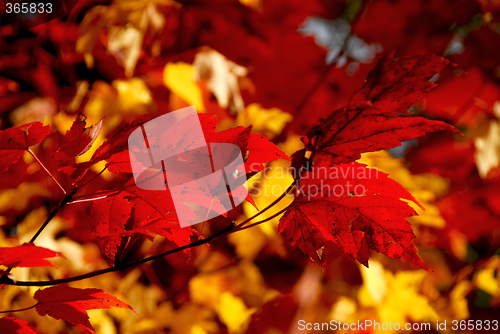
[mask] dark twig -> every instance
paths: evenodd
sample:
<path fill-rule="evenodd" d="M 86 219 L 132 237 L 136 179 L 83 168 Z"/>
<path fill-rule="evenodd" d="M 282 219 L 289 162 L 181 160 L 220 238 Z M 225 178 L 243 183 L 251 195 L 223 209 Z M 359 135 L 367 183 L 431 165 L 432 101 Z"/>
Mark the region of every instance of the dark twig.
<path fill-rule="evenodd" d="M 193 248 L 208 243 L 217 238 L 229 232 L 235 227 L 232 223 L 230 226 L 206 238 L 198 240 L 189 244 L 155 255 L 146 257 L 142 259 L 133 262 L 127 263 L 104 269 L 95 271 L 85 274 L 67 278 L 54 280 L 42 281 L 17 281 L 5 282 L 5 275 L 2 283 L 7 285 L 26 286 L 43 286 L 58 285 L 81 280 L 104 274 L 117 271 L 142 264 L 165 256 L 170 255 L 189 248 Z"/>

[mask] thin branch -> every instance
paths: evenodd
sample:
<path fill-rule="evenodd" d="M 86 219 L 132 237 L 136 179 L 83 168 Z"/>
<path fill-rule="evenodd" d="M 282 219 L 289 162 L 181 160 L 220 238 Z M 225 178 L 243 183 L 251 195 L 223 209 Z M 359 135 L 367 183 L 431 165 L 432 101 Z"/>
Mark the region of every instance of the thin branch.
<path fill-rule="evenodd" d="M 295 185 L 295 180 L 287 189 L 284 193 L 280 195 L 277 199 L 265 208 L 253 216 L 247 219 L 235 227 L 240 228 L 242 227 L 252 220 L 259 216 L 268 210 L 280 201 L 287 195 L 291 192 Z"/>
<path fill-rule="evenodd" d="M 36 239 L 49 223 L 55 216 L 61 208 L 62 206 L 66 204 L 69 200 L 74 191 L 73 191 L 71 195 L 67 196 L 59 203 L 57 207 L 52 210 L 47 218 L 37 231 L 34 236 L 30 239 L 29 243 L 33 243 Z M 13 268 L 7 268 L 5 272 L 10 273 Z"/>
<path fill-rule="evenodd" d="M 243 226 L 241 226 L 241 224 L 236 226 L 236 229 L 235 229 L 227 234 L 229 234 L 247 229 L 263 223 L 269 221 L 285 212 L 290 206 L 290 205 L 269 217 L 260 221 L 255 222 L 249 225 Z"/>
<path fill-rule="evenodd" d="M 71 193 L 65 196 L 60 202 L 57 206 L 57 207 L 53 209 L 47 218 L 34 235 L 30 240 L 29 243 L 33 243 L 49 223 L 55 216 L 61 208 L 69 202 L 74 194 L 79 190 L 76 186 L 71 192 Z M 10 273 L 13 268 L 12 267 L 6 269 L 6 273 Z M 6 278 L 5 274 L 4 276 L 0 276 L 0 282 Z"/>
<path fill-rule="evenodd" d="M 61 201 L 56 208 L 54 208 L 45 221 L 35 234 L 30 240 L 29 243 L 33 243 L 40 234 L 48 224 L 55 216 L 62 207 L 70 201 L 73 195 L 77 192 L 78 188 L 75 187 L 70 194 L 64 197 Z"/>
<path fill-rule="evenodd" d="M 261 211 L 236 226 L 232 224 L 226 228 L 206 238 L 198 240 L 189 244 L 155 255 L 146 257 L 136 261 L 119 265 L 104 269 L 72 277 L 61 279 L 45 281 L 19 281 L 15 282 L 6 275 L 0 276 L 0 284 L 23 286 L 46 286 L 63 284 L 81 280 L 139 265 L 187 249 L 210 243 L 213 240 L 225 234 L 236 232 L 261 224 L 274 218 L 286 211 L 290 206 L 287 207 L 267 218 L 246 226 L 250 221 L 261 215 L 280 201 L 294 189 L 295 185 L 298 180 L 294 180 L 284 193 L 268 206 Z M 62 207 L 66 204 L 92 201 L 105 198 L 113 194 L 122 192 L 127 186 L 118 191 L 115 190 L 99 192 L 73 199 L 73 195 L 77 192 L 78 187 L 75 186 L 71 194 L 66 196 L 52 212 L 30 241 L 31 244 L 38 236 Z M 333 67 L 334 62 L 328 65 L 320 76 L 315 84 L 306 94 L 296 108 L 298 112 L 304 107 L 324 81 Z M 66 195 L 66 191 L 64 189 L 31 150 L 29 148 L 28 151 Z M 34 307 L 38 304 L 36 304 L 28 308 L 16 310 L 4 311 L 0 313 L 5 313 L 23 311 Z M 103 170 L 83 185 L 85 185 L 94 180 L 103 173 L 107 166 Z M 86 197 L 96 195 L 103 195 L 100 197 Z M 315 153 L 314 151 L 310 159 L 311 160 Z M 8 268 L 8 272 L 13 268 Z"/>
<path fill-rule="evenodd" d="M 108 268 L 72 277 L 62 279 L 43 281 L 19 281 L 15 282 L 5 275 L 1 277 L 0 284 L 22 286 L 46 286 L 63 284 L 81 280 L 124 269 L 148 262 L 165 256 L 170 255 L 189 248 L 193 248 L 208 243 L 217 238 L 227 233 L 232 233 L 235 227 L 238 231 L 260 224 L 272 219 L 285 211 L 288 207 L 281 210 L 277 213 L 263 220 L 250 225 L 244 228 L 247 223 L 264 213 L 280 201 L 294 189 L 295 185 L 295 180 L 287 189 L 287 190 L 268 206 L 253 216 L 247 219 L 238 225 L 232 224 L 226 228 L 206 238 L 200 239 L 187 245 L 181 246 L 159 254 L 151 256 L 129 263 L 121 264 Z M 71 201 L 73 195 L 77 192 L 78 188 L 76 186 L 72 192 L 63 199 L 56 209 L 54 209 L 44 223 L 30 241 L 30 243 L 34 241 L 47 225 L 54 216 L 56 215 L 60 208 Z M 10 272 L 11 268 L 6 271 Z"/>
<path fill-rule="evenodd" d="M 66 196 L 67 192 L 65 190 L 54 177 L 52 174 L 39 159 L 35 154 L 29 147 L 27 150 L 33 157 L 38 163 L 45 171 L 55 183 L 62 191 Z"/>
<path fill-rule="evenodd" d="M 43 286 L 58 285 L 81 280 L 104 274 L 117 271 L 131 267 L 151 261 L 165 256 L 170 255 L 189 248 L 193 248 L 208 243 L 217 238 L 233 230 L 235 224 L 231 224 L 230 226 L 204 239 L 200 239 L 192 243 L 155 255 L 151 256 L 132 262 L 123 264 L 77 276 L 61 279 L 45 281 L 6 281 L 5 275 L 2 283 L 7 285 L 26 286 Z"/>
<path fill-rule="evenodd" d="M 12 310 L 0 311 L 0 314 L 10 313 L 23 311 L 31 309 L 38 305 L 38 303 L 37 303 L 33 305 L 25 308 Z"/>
<path fill-rule="evenodd" d="M 8 285 L 25 286 L 41 286 L 58 285 L 81 280 L 97 276 L 104 274 L 121 270 L 141 264 L 169 255 L 185 250 L 185 249 L 197 247 L 204 244 L 207 244 L 213 240 L 225 234 L 229 234 L 234 232 L 243 230 L 268 221 L 281 214 L 288 209 L 288 206 L 277 213 L 263 220 L 247 226 L 242 226 L 246 223 L 262 214 L 277 203 L 293 189 L 294 184 L 292 184 L 280 197 L 267 207 L 255 215 L 249 218 L 242 223 L 236 226 L 232 224 L 226 228 L 206 238 L 198 240 L 189 244 L 155 255 L 144 258 L 136 261 L 115 266 L 72 277 L 61 279 L 45 281 L 13 281 L 4 275 L 2 284 Z"/>

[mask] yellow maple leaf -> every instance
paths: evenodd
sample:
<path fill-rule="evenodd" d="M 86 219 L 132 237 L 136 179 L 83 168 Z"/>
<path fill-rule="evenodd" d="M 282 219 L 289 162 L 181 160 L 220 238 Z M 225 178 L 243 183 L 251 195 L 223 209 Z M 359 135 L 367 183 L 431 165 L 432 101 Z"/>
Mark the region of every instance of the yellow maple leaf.
<path fill-rule="evenodd" d="M 262 209 L 270 205 L 284 193 L 293 182 L 293 177 L 289 172 L 289 162 L 279 160 L 271 163 L 266 171 L 262 172 L 259 176 L 249 181 L 249 189 L 251 189 L 251 194 L 255 201 L 257 208 Z M 290 205 L 294 197 L 293 193 L 289 193 L 287 196 L 273 206 L 273 208 L 260 215 L 256 220 L 264 220 Z M 276 227 L 279 220 L 279 216 L 257 226 L 267 235 L 272 236 L 276 234 Z M 251 203 L 244 202 L 243 206 L 246 217 L 251 217 L 259 212 Z"/>
<path fill-rule="evenodd" d="M 465 281 L 461 281 L 455 286 L 450 294 L 449 301 L 449 305 L 453 313 L 451 319 L 458 320 L 467 319 L 470 315 L 468 306 L 468 302 L 466 296 L 470 292 L 472 284 L 468 281 L 464 280 Z"/>
<path fill-rule="evenodd" d="M 142 51 L 143 34 L 140 30 L 130 26 L 124 27 L 112 27 L 110 30 L 108 46 L 109 52 L 122 64 L 125 69 L 125 75 L 129 78 L 133 76 L 134 70 Z"/>
<path fill-rule="evenodd" d="M 228 258 L 217 252 L 211 252 L 208 259 L 204 259 L 199 270 L 201 274 L 194 276 L 189 282 L 189 288 L 191 299 L 193 302 L 215 310 L 217 304 L 222 293 L 228 291 L 235 295 L 245 294 L 246 296 L 250 296 L 255 300 L 259 300 L 266 301 L 276 296 L 274 290 L 267 288 L 265 284 L 258 268 L 251 262 L 242 262 L 235 266 L 227 267 L 230 263 Z M 225 268 L 225 270 L 217 270 L 221 268 Z"/>

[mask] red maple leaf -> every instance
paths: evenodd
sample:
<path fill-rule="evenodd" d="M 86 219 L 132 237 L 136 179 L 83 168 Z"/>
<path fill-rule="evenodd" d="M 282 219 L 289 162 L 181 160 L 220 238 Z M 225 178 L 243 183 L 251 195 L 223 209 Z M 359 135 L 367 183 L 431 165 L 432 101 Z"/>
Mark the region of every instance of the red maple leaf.
<path fill-rule="evenodd" d="M 0 248 L 0 265 L 2 265 L 10 268 L 17 267 L 31 267 L 50 266 L 55 267 L 52 263 L 46 260 L 46 258 L 50 258 L 62 255 L 46 248 L 36 246 L 32 244 L 24 244 L 16 247 L 4 247 Z"/>
<path fill-rule="evenodd" d="M 190 227 L 181 228 L 175 213 L 175 208 L 172 201 L 170 193 L 168 191 L 153 191 L 141 189 L 137 187 L 126 188 L 127 193 L 126 197 L 130 202 L 133 207 L 132 216 L 134 223 L 132 229 L 124 234 L 139 233 L 148 236 L 160 235 L 175 243 L 178 246 L 183 246 L 189 243 L 191 236 L 198 232 Z M 189 253 L 189 248 L 184 252 Z"/>
<path fill-rule="evenodd" d="M 114 198 L 97 201 L 92 204 L 91 213 L 91 218 L 101 249 L 106 257 L 113 263 L 116 251 L 123 237 L 138 233 L 143 234 L 148 237 L 159 235 L 163 236 L 180 246 L 190 243 L 190 238 L 194 231 L 189 228 L 182 231 L 179 227 L 173 202 L 169 191 L 144 190 L 136 186 L 132 180 L 116 191 L 120 194 Z M 263 136 L 251 133 L 251 128 L 239 127 L 220 132 L 215 132 L 215 117 L 210 115 L 198 114 L 207 145 L 211 143 L 230 143 L 238 146 L 245 157 L 245 167 L 242 173 L 262 170 L 264 163 L 282 158 L 290 160 L 278 147 Z M 119 173 L 132 173 L 130 155 L 126 146 L 127 139 L 133 129 L 145 121 L 141 120 L 124 127 L 119 136 L 114 134 L 96 153 L 89 164 L 79 164 L 86 169 L 92 161 L 108 160 L 107 168 L 112 172 Z M 161 139 L 163 135 L 177 138 L 182 146 L 190 142 L 190 138 L 184 134 L 189 133 L 182 124 L 176 124 L 180 127 L 172 134 L 174 124 L 170 124 L 162 134 L 158 134 L 160 140 L 152 139 L 159 150 L 166 141 Z M 198 202 L 210 204 L 210 209 L 225 215 L 226 209 L 216 200 L 212 202 L 209 198 Z M 125 226 L 130 215 L 133 222 L 128 228 Z M 184 163 L 193 164 L 198 162 L 189 160 L 189 155 Z M 247 195 L 247 200 L 255 205 L 251 197 Z M 187 198 L 192 200 L 192 194 L 186 194 Z"/>
<path fill-rule="evenodd" d="M 50 125 L 43 126 L 43 124 L 39 122 L 33 122 L 28 124 L 15 127 L 0 131 L 0 173 L 4 172 L 21 158 L 26 150 L 30 147 L 39 143 L 50 133 Z"/>
<path fill-rule="evenodd" d="M 367 266 L 371 250 L 382 253 L 390 257 L 398 257 L 413 263 L 423 268 L 428 269 L 418 256 L 412 242 L 414 235 L 410 223 L 405 219 L 417 213 L 403 200 L 412 201 L 418 204 L 411 194 L 385 174 L 357 163 L 345 164 L 331 167 L 323 163 L 304 174 L 298 188 L 299 194 L 290 208 L 280 220 L 279 232 L 284 234 L 292 244 L 297 244 L 299 248 L 317 262 L 324 262 L 323 248 L 328 241 L 334 242 L 347 254 Z"/>
<path fill-rule="evenodd" d="M 99 135 L 102 125 L 102 120 L 95 125 L 90 127 L 86 127 L 86 116 L 82 114 L 79 114 L 70 129 L 66 133 L 62 144 L 53 156 L 58 160 L 63 161 L 81 155 L 88 151 Z"/>
<path fill-rule="evenodd" d="M 0 318 L 0 326 L 2 333 L 7 334 L 38 334 L 28 326 L 28 322 L 24 321 L 25 320 L 18 319 L 11 317 Z"/>
<path fill-rule="evenodd" d="M 115 297 L 106 293 L 100 289 L 84 289 L 72 288 L 65 285 L 60 285 L 36 291 L 33 297 L 38 300 L 35 308 L 39 315 L 49 315 L 56 319 L 61 319 L 70 323 L 84 328 L 93 333 L 95 333 L 90 323 L 86 310 L 95 309 L 101 309 L 113 307 L 127 308 L 133 310 L 129 305 L 121 301 Z"/>
<path fill-rule="evenodd" d="M 288 156 L 267 138 L 261 135 L 251 133 L 251 126 L 246 128 L 241 126 L 219 132 L 215 132 L 216 116 L 204 114 L 198 114 L 207 144 L 208 143 L 230 143 L 238 146 L 245 158 L 245 166 L 246 172 L 260 171 L 264 169 L 263 164 L 269 162 L 280 159 L 284 159 L 289 160 Z M 120 151 L 115 153 L 105 160 L 108 162 L 108 169 L 112 172 L 119 173 L 117 172 L 132 173 L 131 163 L 128 149 L 124 148 Z M 184 140 L 180 136 L 178 140 Z"/>
<path fill-rule="evenodd" d="M 211 134 L 207 137 L 207 141 L 213 143 L 231 143 L 237 145 L 241 150 L 245 158 L 245 166 L 246 172 L 254 172 L 264 170 L 264 163 L 270 162 L 280 159 L 290 160 L 287 155 L 283 152 L 265 136 L 251 133 L 251 126 L 246 128 L 240 126 L 235 128 L 229 129 L 224 131 Z"/>
<path fill-rule="evenodd" d="M 123 237 L 130 236 L 134 234 L 143 234 L 151 240 L 157 235 L 163 236 L 177 245 L 182 246 L 188 244 L 195 230 L 189 228 L 180 228 L 171 196 L 168 190 L 162 191 L 157 191 L 140 189 L 131 181 L 121 189 L 119 194 L 105 199 L 94 201 L 91 206 L 90 218 L 93 229 L 96 234 L 99 246 L 102 252 L 111 263 L 115 263 L 115 255 Z M 127 226 L 128 221 L 131 216 L 131 225 Z"/>
<path fill-rule="evenodd" d="M 334 111 L 327 119 L 319 121 L 317 125 L 312 128 L 303 139 L 307 149 L 314 152 L 314 162 L 326 161 L 332 164 L 345 163 L 359 159 L 361 153 L 375 151 L 400 146 L 402 141 L 410 140 L 428 133 L 443 130 L 459 131 L 446 123 L 425 118 L 405 115 L 410 113 L 406 110 L 419 99 L 423 93 L 428 91 L 436 85 L 428 80 L 447 64 L 447 61 L 440 57 L 432 55 L 419 56 L 394 60 L 393 52 L 379 61 L 377 65 L 370 73 L 364 86 L 355 93 L 346 107 Z"/>
<path fill-rule="evenodd" d="M 414 198 L 400 186 L 383 174 L 375 179 L 366 176 L 366 172 L 359 175 L 350 175 L 346 170 L 359 168 L 363 171 L 369 170 L 358 164 L 344 164 L 360 158 L 361 153 L 400 146 L 400 142 L 444 129 L 459 132 L 449 124 L 420 117 L 408 117 L 408 108 L 435 85 L 428 80 L 447 64 L 446 60 L 437 56 L 427 55 L 395 60 L 392 52 L 382 59 L 369 74 L 363 87 L 354 94 L 346 107 L 335 111 L 325 120 L 320 120 L 303 139 L 307 149 L 311 151 L 314 166 L 311 171 L 305 173 L 306 178 L 301 180 L 298 188 L 299 194 L 292 205 L 280 220 L 279 232 L 285 234 L 292 244 L 296 244 L 315 261 L 325 262 L 324 245 L 329 241 L 336 243 L 348 254 L 367 266 L 370 251 L 377 251 L 391 257 L 398 257 L 424 268 L 429 269 L 418 256 L 412 240 L 415 236 L 406 218 L 413 216 L 415 212 L 403 199 L 416 202 Z M 304 150 L 294 156 L 293 167 L 301 166 L 306 162 Z M 317 175 L 322 169 L 328 172 L 323 176 Z M 357 194 L 356 187 L 362 187 L 363 193 Z"/>
<path fill-rule="evenodd" d="M 121 241 L 121 233 L 125 231 L 125 226 L 130 216 L 132 209 L 132 207 L 126 199 L 120 194 L 119 194 L 108 199 L 94 201 L 91 206 L 90 217 L 93 230 L 96 234 L 101 251 L 111 263 L 115 263 L 115 255 L 118 247 Z"/>
<path fill-rule="evenodd" d="M 244 164 L 245 170 L 238 170 L 242 173 L 246 172 L 248 176 L 252 176 L 256 172 L 260 171 L 264 169 L 264 163 L 280 159 L 290 160 L 287 155 L 283 152 L 267 138 L 261 135 L 251 133 L 251 127 L 238 127 L 219 132 L 215 132 L 216 120 L 214 115 L 200 114 L 198 115 L 207 144 L 212 143 L 230 143 L 239 147 L 245 159 Z M 131 164 L 136 162 L 132 161 L 128 150 L 125 149 L 111 155 L 107 160 L 107 167 L 111 172 L 120 173 L 133 173 Z M 209 200 L 202 201 L 210 204 L 210 209 L 221 213 L 226 211 L 216 200 L 214 204 Z M 255 207 L 255 203 L 249 194 L 245 199 Z M 140 192 L 143 197 L 146 193 L 135 188 L 134 192 Z M 181 141 L 185 139 L 180 135 L 179 140 Z M 167 198 L 168 203 L 172 202 L 170 198 Z M 177 131 L 181 134 L 186 131 Z M 188 161 L 187 163 L 196 163 Z M 171 133 L 167 132 L 170 137 Z M 173 208 L 173 204 L 169 208 Z M 131 158 L 134 159 L 134 154 Z"/>
<path fill-rule="evenodd" d="M 139 126 L 157 115 L 152 114 L 138 116 L 134 121 L 130 122 L 118 127 L 108 135 L 108 139 L 96 150 L 89 161 L 76 164 L 60 168 L 65 173 L 72 176 L 77 181 L 82 178 L 91 166 L 101 161 L 106 160 L 115 154 L 126 151 L 128 146 L 128 138 L 131 132 L 135 130 Z"/>

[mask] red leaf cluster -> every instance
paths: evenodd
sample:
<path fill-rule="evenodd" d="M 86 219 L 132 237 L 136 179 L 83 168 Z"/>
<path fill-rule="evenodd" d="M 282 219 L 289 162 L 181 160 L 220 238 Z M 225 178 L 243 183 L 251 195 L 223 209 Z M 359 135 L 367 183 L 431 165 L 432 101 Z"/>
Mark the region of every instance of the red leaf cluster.
<path fill-rule="evenodd" d="M 293 244 L 297 243 L 299 247 L 315 261 L 325 263 L 324 247 L 328 240 L 335 243 L 348 254 L 367 266 L 370 251 L 377 251 L 392 257 L 398 257 L 424 268 L 429 269 L 418 256 L 412 240 L 415 236 L 407 219 L 417 213 L 403 199 L 415 201 L 407 191 L 385 176 L 377 180 L 349 177 L 349 168 L 364 168 L 359 165 L 345 164 L 360 158 L 362 153 L 398 146 L 404 141 L 442 130 L 459 131 L 446 123 L 416 116 L 409 116 L 408 108 L 435 85 L 429 81 L 448 61 L 436 56 L 419 56 L 394 60 L 394 54 L 389 54 L 371 71 L 364 85 L 354 94 L 346 107 L 335 111 L 326 119 L 321 121 L 307 133 L 303 140 L 314 164 L 311 171 L 305 174 L 298 186 L 299 196 L 281 219 L 279 229 Z M 333 190 L 338 186 L 343 190 L 349 183 L 352 187 L 361 186 L 365 190 L 361 193 L 345 191 L 338 195 Z M 305 161 L 302 154 L 294 156 L 296 166 L 301 164 L 296 161 Z M 318 177 L 322 170 L 326 170 L 324 179 Z M 341 181 L 337 180 L 340 171 Z M 304 187 L 309 190 L 300 191 Z"/>

